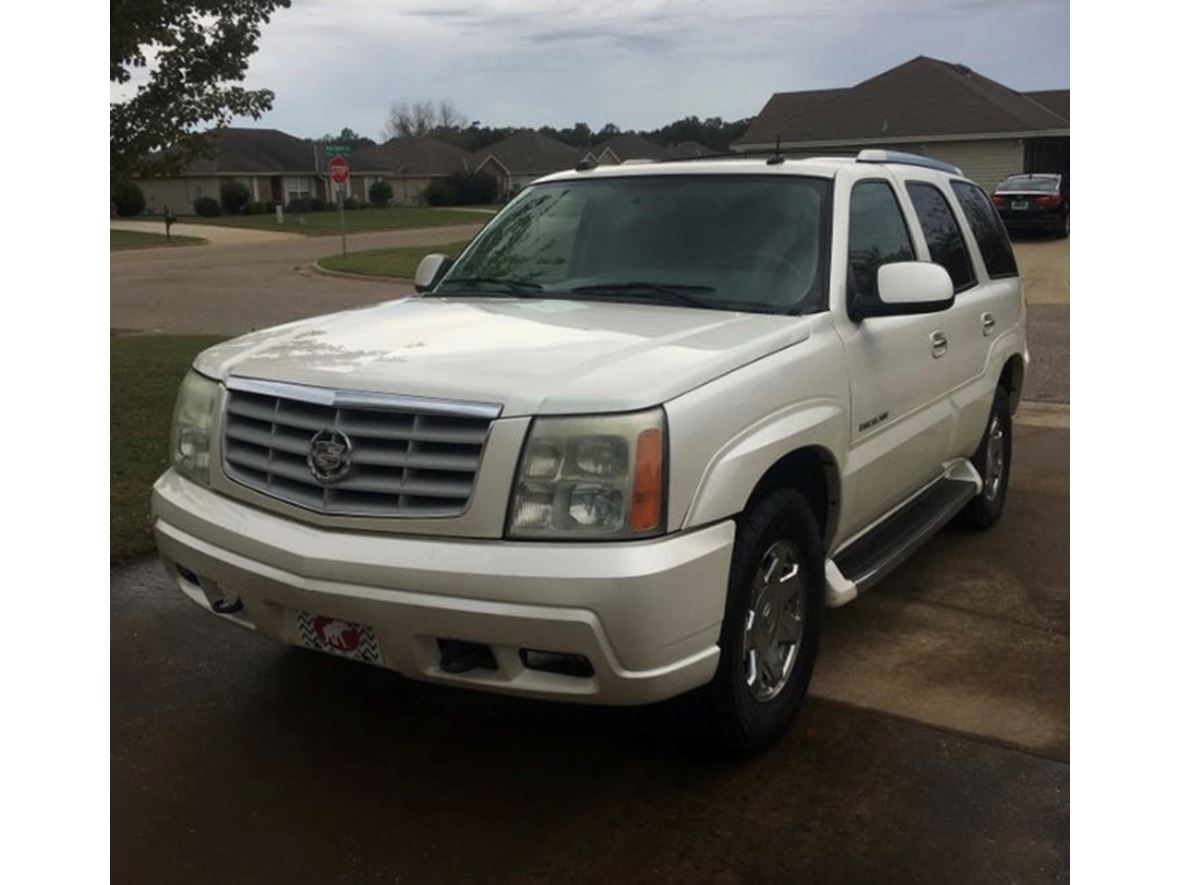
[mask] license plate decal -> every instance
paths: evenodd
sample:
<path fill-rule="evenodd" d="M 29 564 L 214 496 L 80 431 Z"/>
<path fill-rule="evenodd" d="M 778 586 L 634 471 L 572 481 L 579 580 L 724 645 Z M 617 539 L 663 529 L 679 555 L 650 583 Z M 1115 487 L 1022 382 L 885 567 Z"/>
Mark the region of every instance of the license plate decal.
<path fill-rule="evenodd" d="M 375 632 L 371 626 L 296 610 L 295 615 L 299 641 L 304 647 L 367 663 L 381 665 L 383 660 Z"/>
<path fill-rule="evenodd" d="M 1029 207 L 1029 201 L 1013 201 L 1011 204 L 1011 208 L 1014 210 L 1027 210 Z"/>

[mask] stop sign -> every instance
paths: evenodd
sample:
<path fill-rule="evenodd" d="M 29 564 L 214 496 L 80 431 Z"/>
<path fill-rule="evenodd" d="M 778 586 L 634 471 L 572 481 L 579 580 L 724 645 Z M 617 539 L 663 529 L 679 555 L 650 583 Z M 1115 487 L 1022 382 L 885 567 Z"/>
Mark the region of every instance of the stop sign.
<path fill-rule="evenodd" d="M 347 182 L 349 175 L 349 165 L 347 159 L 341 156 L 335 156 L 329 162 L 329 170 L 330 176 L 333 182 L 341 185 Z"/>

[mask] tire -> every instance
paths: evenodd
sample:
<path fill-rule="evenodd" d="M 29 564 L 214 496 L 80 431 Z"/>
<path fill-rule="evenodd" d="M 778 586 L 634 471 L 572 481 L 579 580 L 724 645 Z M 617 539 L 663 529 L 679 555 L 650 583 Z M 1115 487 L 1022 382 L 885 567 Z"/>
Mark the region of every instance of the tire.
<path fill-rule="evenodd" d="M 730 572 L 726 609 L 720 637 L 721 654 L 718 669 L 708 689 L 708 716 L 721 743 L 733 752 L 750 753 L 767 747 L 784 734 L 803 702 L 818 650 L 825 601 L 824 554 L 817 523 L 805 497 L 793 489 L 778 489 L 763 495 L 739 522 Z M 754 684 L 749 683 L 750 651 L 759 662 Z M 781 664 L 785 679 L 776 670 Z M 776 690 L 772 682 L 782 680 Z"/>
<path fill-rule="evenodd" d="M 1059 238 L 1068 238 L 1070 233 L 1070 224 L 1068 210 L 1067 210 L 1060 227 L 1058 233 Z"/>
<path fill-rule="evenodd" d="M 990 528 L 1001 516 L 1005 502 L 1011 467 L 1012 437 L 1012 422 L 1008 391 L 1001 387 L 997 389 L 982 439 L 971 460 L 984 482 L 984 489 L 956 516 L 956 524 L 962 527 L 975 530 Z M 993 460 L 998 455 L 1000 462 L 997 466 Z"/>

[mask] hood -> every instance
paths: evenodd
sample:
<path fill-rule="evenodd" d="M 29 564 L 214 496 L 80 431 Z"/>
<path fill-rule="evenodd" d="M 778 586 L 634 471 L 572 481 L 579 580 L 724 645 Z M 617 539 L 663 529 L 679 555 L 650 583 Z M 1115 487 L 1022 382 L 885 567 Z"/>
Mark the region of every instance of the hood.
<path fill-rule="evenodd" d="M 500 403 L 505 415 L 624 411 L 656 405 L 763 356 L 807 339 L 810 327 L 808 318 L 587 300 L 414 297 L 302 321 L 255 333 L 212 347 L 197 358 L 196 369 L 222 381 L 232 375 L 353 390 Z"/>

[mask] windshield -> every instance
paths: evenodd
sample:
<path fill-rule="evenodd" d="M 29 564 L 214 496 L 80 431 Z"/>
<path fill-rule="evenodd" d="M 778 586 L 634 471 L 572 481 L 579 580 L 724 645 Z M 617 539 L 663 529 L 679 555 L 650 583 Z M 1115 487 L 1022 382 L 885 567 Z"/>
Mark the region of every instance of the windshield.
<path fill-rule="evenodd" d="M 653 175 L 559 181 L 530 187 L 486 227 L 432 294 L 572 298 L 607 298 L 721 309 L 795 313 L 826 309 L 827 248 L 829 181 L 802 175 Z"/>
<path fill-rule="evenodd" d="M 1002 181 L 997 187 L 997 191 L 1028 191 L 1035 192 L 1056 193 L 1058 188 L 1059 176 L 1034 176 L 1024 175 L 1010 177 Z"/>

